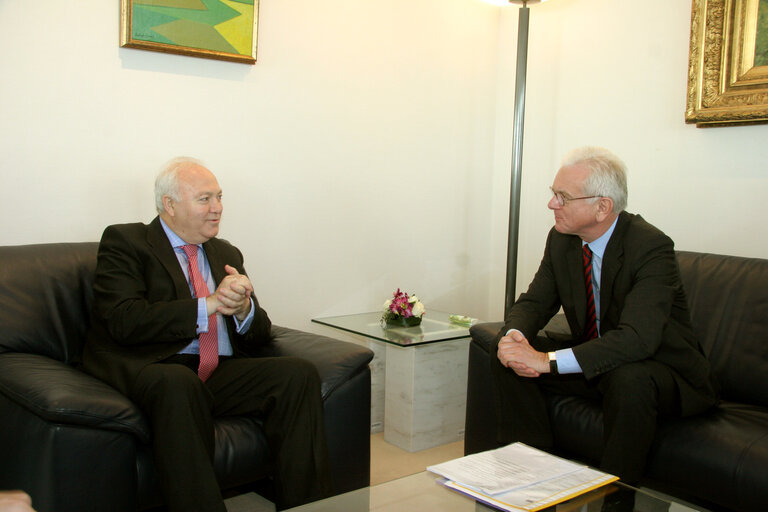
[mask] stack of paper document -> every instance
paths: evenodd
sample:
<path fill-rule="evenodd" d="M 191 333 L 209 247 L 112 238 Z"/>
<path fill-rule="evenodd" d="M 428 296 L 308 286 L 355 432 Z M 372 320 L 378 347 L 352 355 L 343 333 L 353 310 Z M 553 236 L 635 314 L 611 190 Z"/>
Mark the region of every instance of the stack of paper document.
<path fill-rule="evenodd" d="M 426 468 L 442 477 L 441 483 L 496 508 L 512 511 L 519 510 L 536 511 L 561 502 L 617 480 L 615 476 L 560 458 L 520 443 L 515 443 L 502 448 L 472 455 Z"/>

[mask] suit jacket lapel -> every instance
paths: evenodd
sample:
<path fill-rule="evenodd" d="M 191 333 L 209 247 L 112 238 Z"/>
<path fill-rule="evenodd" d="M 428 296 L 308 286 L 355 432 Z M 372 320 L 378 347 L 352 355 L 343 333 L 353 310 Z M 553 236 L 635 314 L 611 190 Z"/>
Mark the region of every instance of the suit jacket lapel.
<path fill-rule="evenodd" d="M 158 217 L 157 217 L 148 225 L 147 238 L 147 242 L 158 259 L 165 268 L 172 280 L 178 297 L 191 297 L 189 285 L 180 266 L 179 262 Z"/>
<path fill-rule="evenodd" d="M 619 217 L 616 227 L 606 247 L 602 263 L 600 290 L 600 320 L 602 321 L 611 302 L 614 288 L 613 284 L 623 262 L 624 251 L 623 242 L 624 234 L 628 221 L 628 214 L 622 212 Z"/>
<path fill-rule="evenodd" d="M 572 236 L 570 244 L 565 254 L 568 271 L 572 285 L 571 294 L 578 322 L 583 332 L 586 322 L 586 290 L 584 278 L 584 272 L 581 239 L 577 236 Z"/>
<path fill-rule="evenodd" d="M 220 283 L 226 275 L 224 268 L 225 262 L 222 262 L 221 255 L 212 239 L 202 244 L 203 246 L 216 286 Z"/>

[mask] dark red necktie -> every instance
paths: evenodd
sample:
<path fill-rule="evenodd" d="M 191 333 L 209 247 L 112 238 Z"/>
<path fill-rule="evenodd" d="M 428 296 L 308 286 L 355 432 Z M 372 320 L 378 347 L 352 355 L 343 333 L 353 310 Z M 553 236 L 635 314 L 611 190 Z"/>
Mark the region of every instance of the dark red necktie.
<path fill-rule="evenodd" d="M 199 334 L 199 350 L 200 362 L 198 372 L 199 377 L 204 383 L 216 368 L 218 364 L 218 346 L 217 323 L 216 314 L 208 316 L 208 331 Z M 187 256 L 189 264 L 189 277 L 194 289 L 196 298 L 200 298 L 207 297 L 210 293 L 209 289 L 198 268 L 197 255 L 198 246 L 194 245 L 184 245 L 182 248 Z"/>
<path fill-rule="evenodd" d="M 584 333 L 584 339 L 587 340 L 593 339 L 598 337 L 596 317 L 596 310 L 592 279 L 592 252 L 586 244 L 583 247 L 583 260 L 587 300 L 586 317 L 586 323 Z"/>

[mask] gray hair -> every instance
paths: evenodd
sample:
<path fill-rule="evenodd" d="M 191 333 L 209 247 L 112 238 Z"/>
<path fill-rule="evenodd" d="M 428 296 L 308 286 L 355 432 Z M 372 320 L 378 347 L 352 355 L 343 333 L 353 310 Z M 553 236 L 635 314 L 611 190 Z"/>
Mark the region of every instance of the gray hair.
<path fill-rule="evenodd" d="M 167 195 L 175 201 L 180 201 L 178 175 L 180 170 L 188 164 L 204 165 L 200 160 L 190 157 L 182 156 L 171 159 L 161 169 L 155 181 L 155 188 L 154 192 L 155 196 L 156 209 L 159 214 L 164 212 L 163 197 Z"/>
<path fill-rule="evenodd" d="M 626 172 L 626 165 L 615 155 L 607 149 L 600 147 L 581 147 L 573 150 L 566 154 L 562 161 L 562 166 L 584 165 L 591 171 L 585 182 L 582 191 L 587 196 L 609 197 L 613 202 L 613 211 L 619 213 L 626 208 L 628 195 Z"/>

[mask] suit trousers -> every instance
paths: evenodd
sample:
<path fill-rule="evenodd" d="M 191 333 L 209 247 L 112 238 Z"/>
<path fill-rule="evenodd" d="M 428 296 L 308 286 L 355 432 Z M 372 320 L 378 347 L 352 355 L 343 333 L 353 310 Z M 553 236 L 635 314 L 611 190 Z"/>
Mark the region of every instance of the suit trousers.
<path fill-rule="evenodd" d="M 497 416 L 497 440 L 500 446 L 519 441 L 544 450 L 552 450 L 554 443 L 544 393 L 583 397 L 601 403 L 603 411 L 604 443 L 600 468 L 628 483 L 636 483 L 642 475 L 657 426 L 657 418 L 661 416 L 680 416 L 679 394 L 672 369 L 654 359 L 625 364 L 589 381 L 581 374 L 552 375 L 544 374 L 537 378 L 520 377 L 512 370 L 503 366 L 493 351 L 491 355 L 491 372 Z M 530 343 L 536 350 L 547 352 L 562 348 L 562 344 L 545 337 L 538 337 Z"/>
<path fill-rule="evenodd" d="M 226 512 L 213 467 L 214 447 L 214 418 L 221 416 L 254 416 L 262 419 L 265 433 L 275 455 L 275 491 L 278 509 L 287 508 L 330 495 L 329 461 L 324 429 L 320 379 L 314 366 L 305 360 L 289 357 L 265 358 L 222 358 L 217 368 L 204 384 L 196 373 L 199 360 L 198 356 L 176 355 L 164 361 L 146 366 L 138 376 L 132 390 L 131 398 L 148 416 L 153 432 L 153 452 L 168 510 L 172 512 Z"/>

